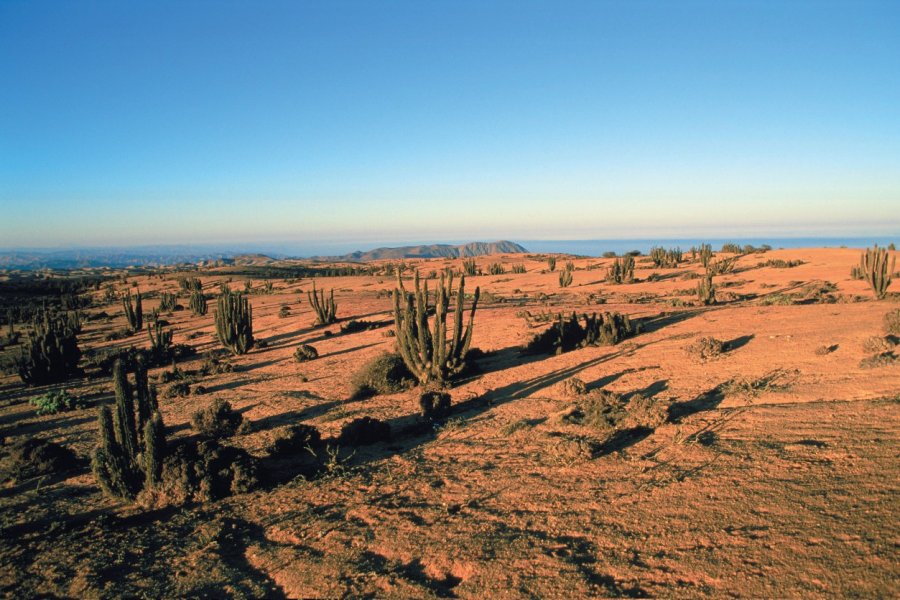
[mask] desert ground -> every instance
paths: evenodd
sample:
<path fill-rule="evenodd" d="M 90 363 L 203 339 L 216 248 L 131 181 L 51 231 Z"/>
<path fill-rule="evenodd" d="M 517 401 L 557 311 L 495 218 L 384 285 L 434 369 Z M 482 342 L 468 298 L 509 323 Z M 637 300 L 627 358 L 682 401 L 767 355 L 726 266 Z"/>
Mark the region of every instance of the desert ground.
<path fill-rule="evenodd" d="M 267 343 L 241 356 L 225 354 L 214 333 L 215 296 L 222 281 L 239 290 L 248 277 L 227 266 L 176 272 L 171 269 L 111 280 L 119 292 L 139 287 L 147 313 L 158 302 L 153 293 L 178 290 L 177 276 L 200 276 L 211 303 L 205 317 L 183 310 L 166 315 L 176 342 L 198 351 L 177 366 L 190 372 L 213 352 L 234 366 L 233 372 L 194 376 L 189 385 L 206 393 L 169 398 L 158 376 L 170 366 L 150 370 L 160 392 L 159 406 L 171 441 L 192 436 L 191 414 L 217 398 L 226 399 L 251 426 L 225 441 L 261 458 L 279 430 L 296 422 L 315 426 L 328 441 L 351 419 L 366 415 L 392 424 L 392 440 L 358 447 L 330 446 L 324 467 L 312 476 L 286 458 L 275 464 L 273 477 L 253 491 L 206 502 L 149 506 L 103 495 L 88 464 L 98 438 L 97 407 L 114 401 L 111 377 L 88 376 L 52 386 L 83 398 L 85 408 L 39 416 L 29 400 L 48 388 L 27 388 L 13 372 L 0 377 L 0 433 L 5 447 L 34 436 L 70 447 L 81 460 L 77 469 L 25 479 L 5 473 L 0 493 L 0 588 L 5 597 L 411 598 L 764 597 L 898 597 L 900 588 L 900 361 L 866 364 L 869 337 L 884 336 L 883 315 L 899 307 L 897 282 L 886 299 L 875 300 L 867 284 L 849 276 L 860 249 L 786 249 L 739 256 L 734 272 L 716 277 L 718 304 L 696 304 L 697 261 L 664 270 L 638 257 L 634 284 L 608 284 L 603 277 L 613 258 L 560 257 L 552 273 L 543 254 L 477 257 L 480 269 L 500 261 L 507 273 L 467 277 L 466 291 L 482 290 L 471 345 L 481 350 L 474 369 L 453 381 L 451 415 L 426 428 L 417 427 L 420 388 L 355 400 L 350 377 L 370 360 L 394 348 L 390 275 L 315 277 L 316 288 L 334 290 L 339 322 L 320 328 L 306 296 L 314 279 L 272 280 L 272 293 L 252 295 L 254 337 Z M 523 355 L 522 348 L 545 324 L 528 322 L 523 313 L 619 311 L 642 325 L 641 332 L 613 346 L 588 347 L 557 355 Z M 566 385 L 576 377 L 589 391 L 606 390 L 652 407 L 662 419 L 609 433 L 566 418 L 580 397 Z M 101 288 L 85 313 L 107 312 L 109 319 L 86 320 L 78 339 L 82 350 L 149 345 L 146 332 L 107 341 L 107 333 L 125 328 L 121 301 L 105 302 Z M 701 359 L 688 348 L 704 335 L 727 343 L 721 355 Z M 405 260 L 422 273 L 460 267 L 460 259 Z M 377 323 L 371 330 L 342 334 L 340 326 L 353 318 Z M 319 358 L 301 364 L 293 358 L 298 344 L 314 345 Z M 568 259 L 574 264 L 573 284 L 561 289 L 558 274 Z M 791 268 L 758 265 L 772 259 L 803 262 Z M 526 273 L 510 273 L 513 264 L 524 264 Z"/>

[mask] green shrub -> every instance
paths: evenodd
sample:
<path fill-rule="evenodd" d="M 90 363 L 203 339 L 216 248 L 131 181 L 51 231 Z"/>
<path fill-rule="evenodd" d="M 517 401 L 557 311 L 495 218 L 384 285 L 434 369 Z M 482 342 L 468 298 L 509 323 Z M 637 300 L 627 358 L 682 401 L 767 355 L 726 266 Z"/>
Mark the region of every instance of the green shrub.
<path fill-rule="evenodd" d="M 82 398 L 69 394 L 66 390 L 50 391 L 41 396 L 34 397 L 30 399 L 30 403 L 37 408 L 36 413 L 39 415 L 44 415 L 55 414 L 66 411 L 85 408 L 87 404 Z"/>
<path fill-rule="evenodd" d="M 363 398 L 379 394 L 388 394 L 400 392 L 410 388 L 415 382 L 414 376 L 409 370 L 402 358 L 397 354 L 386 353 L 377 356 L 351 377 L 351 383 L 353 387 L 352 398 Z"/>
<path fill-rule="evenodd" d="M 243 421 L 243 416 L 233 410 L 230 403 L 221 399 L 215 399 L 209 406 L 194 413 L 191 421 L 194 428 L 202 437 L 210 439 L 217 439 L 234 436 Z"/>

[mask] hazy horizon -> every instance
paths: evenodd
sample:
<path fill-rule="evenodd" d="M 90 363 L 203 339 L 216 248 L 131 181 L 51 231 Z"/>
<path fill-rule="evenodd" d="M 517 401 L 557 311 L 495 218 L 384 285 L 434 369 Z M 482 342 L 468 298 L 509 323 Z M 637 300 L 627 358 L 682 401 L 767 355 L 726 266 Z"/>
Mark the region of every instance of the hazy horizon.
<path fill-rule="evenodd" d="M 729 3 L 697 2 L 431 3 L 158 2 L 153 4 L 22 2 L 0 3 L 0 231 L 0 246 L 18 248 L 174 244 L 240 244 L 284 240 L 314 244 L 456 240 L 884 236 L 900 231 L 900 8 L 897 2 Z"/>

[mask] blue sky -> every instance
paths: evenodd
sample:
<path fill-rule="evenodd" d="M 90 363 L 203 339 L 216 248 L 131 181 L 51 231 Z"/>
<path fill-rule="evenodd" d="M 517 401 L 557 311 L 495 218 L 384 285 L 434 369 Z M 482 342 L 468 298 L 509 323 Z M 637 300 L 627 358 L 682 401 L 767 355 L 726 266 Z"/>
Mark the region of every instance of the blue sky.
<path fill-rule="evenodd" d="M 2 0 L 0 15 L 0 247 L 279 240 L 386 242 L 411 240 L 632 238 L 639 237 L 893 234 L 900 231 L 900 2 L 722 2 L 300 2 L 56 2 Z"/>

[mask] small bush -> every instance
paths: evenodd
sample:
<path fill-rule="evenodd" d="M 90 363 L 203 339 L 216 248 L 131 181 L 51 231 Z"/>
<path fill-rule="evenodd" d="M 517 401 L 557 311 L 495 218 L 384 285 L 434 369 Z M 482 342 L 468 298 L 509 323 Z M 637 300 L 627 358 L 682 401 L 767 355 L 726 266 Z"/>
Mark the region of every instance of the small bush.
<path fill-rule="evenodd" d="M 279 310 L 278 315 L 279 318 L 286 318 L 290 316 L 290 309 L 288 305 L 282 305 Z"/>
<path fill-rule="evenodd" d="M 881 353 L 891 351 L 897 344 L 897 340 L 892 336 L 887 336 L 883 337 L 877 336 L 870 336 L 863 342 L 863 348 L 866 352 L 873 353 Z"/>
<path fill-rule="evenodd" d="M 878 354 L 863 359 L 860 363 L 860 368 L 867 369 L 875 368 L 892 365 L 898 362 L 898 356 L 893 352 L 886 352 Z"/>
<path fill-rule="evenodd" d="M 422 416 L 427 420 L 431 421 L 443 419 L 449 415 L 451 404 L 451 395 L 445 392 L 430 391 L 423 393 L 420 397 L 419 402 Z"/>
<path fill-rule="evenodd" d="M 191 387 L 189 383 L 185 381 L 178 381 L 167 387 L 163 392 L 163 397 L 168 399 L 175 398 L 181 398 L 189 396 L 191 393 Z"/>
<path fill-rule="evenodd" d="M 576 377 L 572 377 L 563 381 L 560 385 L 563 396 L 570 397 L 580 396 L 587 393 L 587 386 L 584 381 Z"/>
<path fill-rule="evenodd" d="M 391 429 L 389 424 L 381 420 L 368 417 L 361 417 L 345 424 L 342 428 L 339 437 L 340 442 L 344 444 L 353 446 L 358 445 L 367 445 L 390 440 L 391 436 Z"/>
<path fill-rule="evenodd" d="M 350 334 L 375 329 L 379 327 L 379 324 L 374 322 L 363 320 L 351 320 L 339 326 L 342 334 Z"/>
<path fill-rule="evenodd" d="M 414 377 L 398 354 L 385 353 L 375 358 L 365 365 L 361 370 L 354 374 L 351 380 L 354 389 L 352 397 L 357 399 L 379 394 L 385 394 L 396 393 L 410 388 L 415 382 Z"/>
<path fill-rule="evenodd" d="M 815 354 L 821 356 L 829 354 L 837 350 L 839 346 L 835 344 L 833 345 L 824 345 L 819 347 L 815 350 Z"/>
<path fill-rule="evenodd" d="M 229 402 L 217 398 L 209 406 L 194 413 L 191 421 L 194 428 L 201 436 L 210 439 L 217 439 L 233 436 L 243 421 L 243 416 L 239 413 L 234 412 Z"/>
<path fill-rule="evenodd" d="M 900 336 L 900 309 L 894 309 L 884 315 L 883 322 L 885 332 L 890 335 L 896 335 Z"/>
<path fill-rule="evenodd" d="M 36 407 L 38 415 L 47 415 L 77 409 L 81 409 L 86 407 L 86 403 L 80 397 L 74 396 L 63 390 L 49 392 L 41 396 L 34 397 L 30 399 L 30 403 Z"/>
<path fill-rule="evenodd" d="M 701 337 L 685 349 L 690 354 L 705 360 L 706 359 L 717 357 L 725 352 L 727 348 L 725 343 L 713 337 Z"/>
<path fill-rule="evenodd" d="M 294 357 L 297 362 L 303 362 L 313 360 L 318 358 L 318 352 L 312 345 L 302 344 L 295 349 Z"/>
<path fill-rule="evenodd" d="M 266 450 L 269 455 L 273 457 L 281 457 L 314 450 L 322 445 L 321 435 L 316 427 L 304 424 L 294 424 L 286 427 L 276 432 L 275 438 L 268 446 Z"/>
<path fill-rule="evenodd" d="M 15 479 L 25 479 L 38 476 L 61 473 L 72 469 L 78 466 L 78 460 L 75 454 L 69 449 L 57 443 L 37 438 L 29 438 L 15 442 L 9 448 L 9 474 Z"/>
<path fill-rule="evenodd" d="M 209 501 L 239 493 L 245 493 L 259 486 L 258 467 L 257 460 L 242 449 L 220 445 L 216 440 L 193 440 L 177 445 L 166 457 L 163 464 L 161 482 L 153 493 L 157 496 L 173 503 L 182 503 L 190 501 Z"/>

